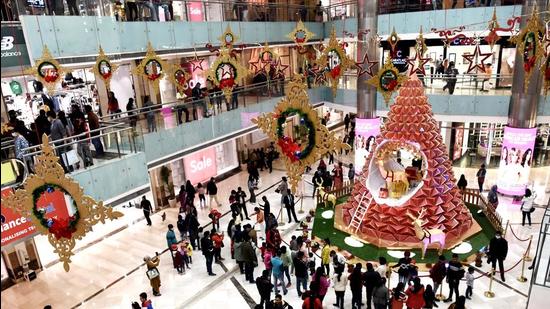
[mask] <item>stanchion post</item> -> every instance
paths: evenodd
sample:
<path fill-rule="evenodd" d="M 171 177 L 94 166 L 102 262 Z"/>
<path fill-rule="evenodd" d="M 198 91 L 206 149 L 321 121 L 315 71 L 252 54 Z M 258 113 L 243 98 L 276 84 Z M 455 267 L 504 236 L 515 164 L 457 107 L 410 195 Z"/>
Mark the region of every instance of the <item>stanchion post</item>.
<path fill-rule="evenodd" d="M 391 283 L 391 279 L 392 271 L 390 270 L 388 271 L 386 271 L 386 275 L 388 278 L 387 282 L 388 284 L 388 290 L 391 290 L 391 285 L 390 281 Z"/>
<path fill-rule="evenodd" d="M 534 259 L 531 257 L 530 256 L 530 248 L 532 244 L 533 235 L 530 235 L 529 243 L 526 251 L 524 255 L 524 261 L 530 262 Z"/>
<path fill-rule="evenodd" d="M 445 299 L 445 297 L 443 293 L 443 282 L 441 282 L 440 285 L 439 294 L 438 294 L 435 296 L 437 300 L 441 301 Z"/>
<path fill-rule="evenodd" d="M 503 238 L 507 237 L 506 236 L 509 225 L 509 220 L 507 220 L 505 228 L 502 234 L 503 234 Z"/>
<path fill-rule="evenodd" d="M 496 268 L 492 268 L 491 271 L 490 275 L 489 290 L 484 293 L 484 296 L 488 298 L 493 298 L 495 297 L 495 293 L 492 291 L 493 279 L 496 270 L 494 269 Z"/>
<path fill-rule="evenodd" d="M 304 194 L 305 188 L 304 181 L 302 178 L 301 185 L 301 193 L 300 208 L 298 212 L 299 214 L 303 214 L 304 213 L 303 206 Z"/>
<path fill-rule="evenodd" d="M 522 268 L 520 276 L 516 279 L 520 282 L 526 282 L 527 280 L 528 279 L 524 276 L 525 264 L 525 259 L 526 255 L 524 255 L 522 259 Z"/>
<path fill-rule="evenodd" d="M 284 224 L 283 215 L 283 207 L 285 206 L 281 206 L 279 214 L 280 221 L 279 219 L 279 224 L 283 225 Z"/>

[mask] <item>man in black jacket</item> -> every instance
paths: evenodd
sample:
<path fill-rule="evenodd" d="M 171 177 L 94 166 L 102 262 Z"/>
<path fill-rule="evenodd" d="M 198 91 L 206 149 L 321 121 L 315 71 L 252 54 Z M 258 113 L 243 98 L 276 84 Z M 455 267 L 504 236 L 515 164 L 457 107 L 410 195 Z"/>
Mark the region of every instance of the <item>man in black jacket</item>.
<path fill-rule="evenodd" d="M 303 292 L 307 292 L 308 270 L 307 264 L 304 257 L 305 255 L 303 251 L 297 251 L 296 255 L 293 259 L 293 262 L 296 279 L 296 285 L 298 296 L 301 297 Z M 301 285 L 303 290 L 302 292 Z"/>
<path fill-rule="evenodd" d="M 244 213 L 247 220 L 250 220 L 246 206 L 246 199 L 247 195 L 246 194 L 242 189 L 241 187 L 238 187 L 237 192 L 237 201 L 241 210 L 240 214 L 241 222 L 243 219 L 243 213 Z"/>
<path fill-rule="evenodd" d="M 185 218 L 186 224 L 185 224 L 188 228 L 189 236 L 193 249 L 195 249 L 197 244 L 196 242 L 198 237 L 198 230 L 200 225 L 195 214 L 194 214 L 191 210 Z M 200 246 L 199 249 L 200 251 Z"/>
<path fill-rule="evenodd" d="M 201 240 L 201 246 L 203 254 L 205 257 L 206 261 L 206 265 L 207 271 L 210 276 L 215 276 L 216 274 L 212 272 L 212 266 L 214 254 L 214 250 L 213 243 L 210 237 L 210 232 L 205 230 L 203 238 Z"/>
<path fill-rule="evenodd" d="M 151 226 L 152 224 L 150 217 L 151 212 L 153 211 L 152 208 L 151 202 L 147 200 L 145 196 L 143 196 L 140 205 L 143 210 L 144 215 L 148 226 Z"/>
<path fill-rule="evenodd" d="M 266 306 L 270 301 L 270 297 L 273 286 L 273 285 L 270 280 L 270 275 L 268 270 L 263 270 L 262 275 L 256 279 L 256 285 L 259 293 L 261 297 L 261 300 L 259 304 L 263 308 L 265 302 Z"/>
<path fill-rule="evenodd" d="M 464 275 L 464 270 L 461 263 L 458 259 L 458 254 L 453 254 L 451 260 L 448 264 L 447 275 L 447 281 L 449 285 L 449 291 L 450 289 L 449 297 L 444 302 L 448 302 L 452 301 L 453 293 L 454 292 L 456 296 L 457 301 L 460 295 L 459 292 L 459 284 Z"/>
<path fill-rule="evenodd" d="M 209 196 L 210 200 L 209 204 L 210 210 L 212 207 L 212 202 L 215 200 L 217 204 L 218 207 L 222 206 L 217 197 L 217 193 L 218 189 L 213 176 L 207 184 L 207 189 L 206 187 L 207 192 L 206 192 Z"/>
<path fill-rule="evenodd" d="M 363 275 L 363 284 L 364 284 L 366 288 L 367 300 L 367 309 L 371 309 L 372 303 L 372 296 L 374 288 L 378 286 L 381 280 L 381 277 L 379 273 L 375 271 L 372 264 L 367 262 L 366 267 L 367 265 L 367 270 Z"/>
<path fill-rule="evenodd" d="M 244 234 L 242 248 L 242 254 L 243 260 L 245 264 L 244 266 L 245 270 L 245 279 L 251 283 L 255 283 L 253 275 L 254 268 L 258 266 L 257 256 L 250 240 L 250 237 L 246 234 Z"/>
<path fill-rule="evenodd" d="M 505 281 L 504 272 L 504 268 L 503 263 L 506 258 L 508 250 L 508 244 L 506 240 L 502 237 L 502 233 L 498 230 L 490 241 L 488 254 L 489 258 L 489 262 L 492 263 L 492 268 L 496 270 L 496 264 L 498 259 L 498 264 L 501 276 L 502 281 Z"/>

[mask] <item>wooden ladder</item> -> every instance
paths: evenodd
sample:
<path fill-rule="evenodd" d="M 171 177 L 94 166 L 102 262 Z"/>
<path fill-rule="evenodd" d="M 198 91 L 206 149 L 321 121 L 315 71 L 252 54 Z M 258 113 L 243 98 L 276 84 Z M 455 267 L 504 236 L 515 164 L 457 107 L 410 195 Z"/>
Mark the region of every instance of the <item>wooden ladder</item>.
<path fill-rule="evenodd" d="M 362 196 L 355 211 L 351 220 L 348 226 L 348 230 L 349 228 L 353 233 L 357 233 L 358 230 L 366 214 L 371 201 L 371 198 L 366 198 L 367 194 L 367 192 L 365 192 Z"/>

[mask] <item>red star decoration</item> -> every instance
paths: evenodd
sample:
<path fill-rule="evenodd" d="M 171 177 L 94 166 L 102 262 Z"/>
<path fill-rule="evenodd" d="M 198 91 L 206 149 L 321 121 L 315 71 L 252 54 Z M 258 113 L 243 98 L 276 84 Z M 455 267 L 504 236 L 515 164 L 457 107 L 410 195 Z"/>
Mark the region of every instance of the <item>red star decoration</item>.
<path fill-rule="evenodd" d="M 421 73 L 423 77 L 424 76 L 426 75 L 424 65 L 432 59 L 430 58 L 422 58 L 421 54 L 417 51 L 414 58 L 408 58 L 407 57 L 406 62 L 410 65 L 411 69 L 409 73 L 409 77 L 416 73 Z"/>
<path fill-rule="evenodd" d="M 475 69 L 479 69 L 481 72 L 485 72 L 485 64 L 484 62 L 494 54 L 490 53 L 481 53 L 480 47 L 479 44 L 477 44 L 473 54 L 463 54 L 462 57 L 466 59 L 469 63 L 469 66 L 467 72 L 468 74 L 472 73 Z M 481 62 L 479 63 L 474 63 L 476 60 L 476 56 L 478 60 L 479 59 L 481 58 Z"/>
<path fill-rule="evenodd" d="M 319 68 L 313 68 L 309 71 L 313 74 L 314 79 L 314 83 L 315 85 L 319 85 L 327 82 L 324 69 L 322 70 L 317 69 Z"/>
<path fill-rule="evenodd" d="M 200 58 L 200 60 L 196 55 L 195 57 L 191 62 L 192 66 L 192 72 L 195 72 L 197 69 L 204 70 L 203 66 L 204 58 Z"/>
<path fill-rule="evenodd" d="M 254 71 L 254 76 L 258 75 L 258 73 L 262 73 L 264 72 L 264 68 L 260 62 L 259 58 L 258 60 L 254 61 L 250 61 L 249 64 L 253 67 Z"/>
<path fill-rule="evenodd" d="M 285 71 L 289 66 L 290 65 L 285 65 L 282 63 L 280 58 L 278 58 L 274 66 L 276 71 L 275 72 L 275 76 L 285 76 Z"/>
<path fill-rule="evenodd" d="M 380 62 L 376 61 L 370 61 L 368 57 L 368 53 L 365 53 L 361 62 L 357 62 L 356 61 L 355 66 L 357 69 L 358 74 L 357 75 L 358 77 L 364 74 L 368 74 L 371 78 L 373 75 L 373 71 L 372 73 L 374 66 Z M 368 64 L 368 68 L 365 69 L 365 64 Z"/>

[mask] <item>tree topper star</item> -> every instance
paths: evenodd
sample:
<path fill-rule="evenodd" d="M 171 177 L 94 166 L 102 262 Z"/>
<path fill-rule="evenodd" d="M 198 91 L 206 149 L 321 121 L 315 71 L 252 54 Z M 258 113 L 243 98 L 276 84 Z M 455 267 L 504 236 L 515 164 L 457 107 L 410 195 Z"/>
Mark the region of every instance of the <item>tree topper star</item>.
<path fill-rule="evenodd" d="M 411 70 L 410 68 L 409 76 L 411 76 L 416 73 L 420 73 L 423 76 L 427 75 L 426 74 L 424 65 L 432 59 L 428 57 L 424 59 L 418 49 L 417 50 L 414 58 L 406 58 L 406 62 L 410 65 Z"/>
<path fill-rule="evenodd" d="M 494 54 L 490 53 L 482 53 L 479 44 L 477 44 L 473 54 L 464 54 L 461 56 L 467 60 L 469 62 L 469 66 L 467 72 L 469 74 L 473 72 L 473 71 L 477 69 L 482 72 L 485 73 L 485 64 L 484 62 Z M 480 58 L 481 62 L 477 62 Z"/>

